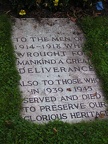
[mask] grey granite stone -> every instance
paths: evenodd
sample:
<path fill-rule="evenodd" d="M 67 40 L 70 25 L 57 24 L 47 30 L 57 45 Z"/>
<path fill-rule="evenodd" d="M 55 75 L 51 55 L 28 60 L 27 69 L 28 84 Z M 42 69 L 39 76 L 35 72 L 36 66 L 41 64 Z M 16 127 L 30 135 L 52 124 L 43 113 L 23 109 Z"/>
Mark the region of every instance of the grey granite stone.
<path fill-rule="evenodd" d="M 39 22 L 34 19 L 16 19 L 15 23 L 13 27 L 13 34 L 12 39 L 15 47 L 15 51 L 17 59 L 17 67 L 19 72 L 21 76 L 20 84 L 19 85 L 22 92 L 23 102 L 22 106 L 23 108 L 21 114 L 24 119 L 32 121 L 38 123 L 45 123 L 49 121 L 56 120 L 61 120 L 65 122 L 78 122 L 82 121 L 93 120 L 98 117 L 99 118 L 105 118 L 108 116 L 108 112 L 106 109 L 107 105 L 104 99 L 99 80 L 96 75 L 93 67 L 90 61 L 81 49 L 84 44 L 85 39 L 82 32 L 77 25 L 68 19 L 60 18 L 54 18 L 52 19 L 41 19 Z"/>

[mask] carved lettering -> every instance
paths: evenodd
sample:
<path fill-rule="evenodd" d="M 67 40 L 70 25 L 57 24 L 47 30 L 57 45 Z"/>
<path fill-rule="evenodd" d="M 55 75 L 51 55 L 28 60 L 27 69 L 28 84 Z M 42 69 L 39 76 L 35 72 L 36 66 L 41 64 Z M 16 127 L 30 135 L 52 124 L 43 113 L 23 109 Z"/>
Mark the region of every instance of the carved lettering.
<path fill-rule="evenodd" d="M 28 20 L 26 25 L 24 20 L 17 19 L 18 25 L 14 28 L 18 30 L 17 34 L 16 31 L 13 38 L 14 41 L 16 57 L 17 57 L 16 64 L 18 68 L 18 71 L 21 77 L 19 84 L 21 91 L 22 91 L 23 101 L 22 107 L 23 109 L 21 113 L 23 118 L 27 120 L 40 123 L 47 122 L 53 120 L 62 120 L 68 122 L 78 122 L 84 120 L 90 120 L 104 116 L 104 117 L 108 117 L 108 111 L 106 111 L 107 105 L 104 101 L 103 96 L 101 89 L 99 80 L 95 74 L 94 69 L 90 60 L 85 54 L 82 50 L 82 46 L 84 45 L 84 41 L 83 34 L 79 33 L 79 29 L 75 24 L 70 23 L 68 19 L 49 19 L 42 19 L 40 24 L 36 23 L 36 27 L 34 30 L 34 20 Z M 54 26 L 47 25 L 49 23 L 54 24 Z"/>

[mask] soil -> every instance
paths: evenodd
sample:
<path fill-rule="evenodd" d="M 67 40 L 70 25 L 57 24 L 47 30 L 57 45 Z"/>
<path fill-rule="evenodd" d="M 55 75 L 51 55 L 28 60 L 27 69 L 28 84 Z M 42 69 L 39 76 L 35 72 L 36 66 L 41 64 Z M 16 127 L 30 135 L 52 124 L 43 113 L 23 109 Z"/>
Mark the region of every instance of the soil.
<path fill-rule="evenodd" d="M 101 16 L 107 16 L 108 14 L 108 2 L 103 2 L 103 5 L 104 9 L 100 11 L 96 10 L 96 6 L 95 5 L 97 4 L 94 4 L 91 8 L 89 7 L 76 6 L 71 3 L 70 4 L 69 6 L 63 9 L 56 9 L 52 11 L 47 8 L 41 7 L 42 8 L 38 7 L 32 8 L 32 9 L 28 11 L 27 9 L 26 11 L 26 15 L 22 18 L 38 18 L 36 19 L 41 18 L 64 18 L 68 17 L 69 18 L 73 21 L 77 21 L 75 20 L 80 19 L 84 17 L 84 16 L 88 16 L 89 15 L 94 17 Z M 1 4 L 0 2 L 0 14 L 2 14 L 3 13 L 8 15 L 12 17 L 20 17 L 18 18 L 22 17 L 23 16 L 21 16 L 14 10 L 12 10 L 10 5 L 5 3 L 6 4 Z"/>

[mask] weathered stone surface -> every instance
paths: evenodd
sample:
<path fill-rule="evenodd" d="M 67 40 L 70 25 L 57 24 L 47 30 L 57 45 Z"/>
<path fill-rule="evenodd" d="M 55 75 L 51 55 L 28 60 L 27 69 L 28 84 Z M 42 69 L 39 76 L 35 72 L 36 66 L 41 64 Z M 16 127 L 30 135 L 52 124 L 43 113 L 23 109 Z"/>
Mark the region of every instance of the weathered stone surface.
<path fill-rule="evenodd" d="M 67 19 L 41 19 L 39 22 L 34 19 L 16 19 L 15 25 L 13 27 L 13 35 L 12 39 L 14 44 L 17 58 L 17 64 L 18 70 L 21 76 L 20 84 L 20 88 L 22 92 L 23 99 L 23 110 L 21 113 L 23 118 L 34 122 L 41 123 L 47 122 L 51 120 L 55 120 L 59 119 L 63 121 L 70 122 L 78 122 L 84 120 L 92 120 L 97 117 L 104 118 L 108 115 L 108 111 L 105 110 L 107 105 L 104 100 L 99 80 L 95 74 L 93 67 L 89 60 L 82 51 L 82 47 L 84 42 L 84 38 L 83 34 L 79 28 L 74 23 Z"/>

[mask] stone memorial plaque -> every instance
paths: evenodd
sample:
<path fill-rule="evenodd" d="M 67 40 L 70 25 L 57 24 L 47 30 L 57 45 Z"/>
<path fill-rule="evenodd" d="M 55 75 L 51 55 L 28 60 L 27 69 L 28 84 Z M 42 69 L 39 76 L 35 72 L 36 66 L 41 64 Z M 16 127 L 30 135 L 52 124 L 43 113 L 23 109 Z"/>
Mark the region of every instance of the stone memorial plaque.
<path fill-rule="evenodd" d="M 108 116 L 108 112 L 106 109 L 107 105 L 104 99 L 99 80 L 96 75 L 93 67 L 90 62 L 89 58 L 87 58 L 82 50 L 82 47 L 84 43 L 84 35 L 75 23 L 66 18 L 41 19 L 39 22 L 34 19 L 16 19 L 15 24 L 13 27 L 13 34 L 12 39 L 15 47 L 15 51 L 17 59 L 17 66 L 19 73 L 21 76 L 20 84 L 20 88 L 22 92 L 23 100 L 23 109 L 21 114 L 24 119 L 38 123 L 45 123 L 49 121 L 57 120 L 61 120 L 65 122 L 78 122 L 82 121 L 93 120 L 98 117 L 99 118 L 105 118 Z"/>

